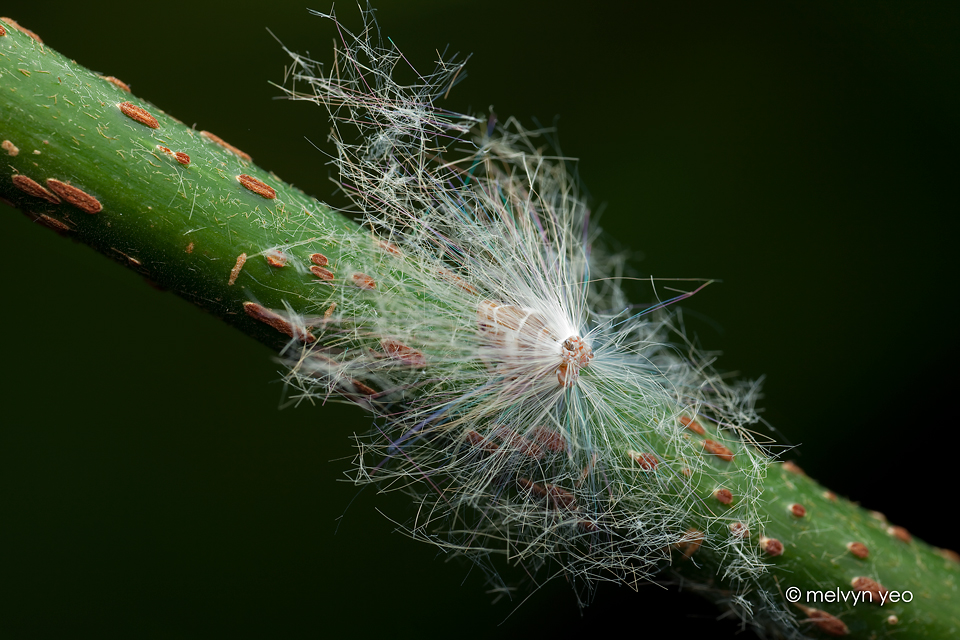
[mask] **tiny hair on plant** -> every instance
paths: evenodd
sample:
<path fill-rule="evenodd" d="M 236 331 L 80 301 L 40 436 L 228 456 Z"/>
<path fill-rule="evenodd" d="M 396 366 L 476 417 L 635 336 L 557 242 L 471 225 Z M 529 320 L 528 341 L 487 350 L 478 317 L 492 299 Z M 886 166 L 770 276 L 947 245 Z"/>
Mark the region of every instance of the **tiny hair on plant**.
<path fill-rule="evenodd" d="M 311 297 L 250 295 L 237 312 L 283 335 L 284 350 L 266 348 L 121 269 L 2 204 L 9 303 L 4 325 L 9 335 L 6 509 L 14 594 L 0 611 L 13 636 L 35 624 L 40 634 L 200 629 L 254 635 L 368 627 L 405 636 L 562 634 L 674 629 L 691 633 L 822 633 L 814 614 L 786 605 L 764 576 L 795 547 L 772 526 L 818 527 L 818 503 L 787 498 L 772 519 L 763 486 L 786 458 L 835 491 L 937 547 L 957 547 L 940 496 L 950 471 L 929 446 L 957 424 L 943 402 L 955 386 L 948 260 L 954 229 L 948 192 L 953 98 L 933 79 L 957 74 L 946 42 L 957 30 L 932 7 L 898 18 L 831 6 L 699 8 L 696 20 L 672 8 L 640 7 L 611 12 L 560 3 L 491 4 L 483 8 L 383 1 L 372 10 L 347 4 L 308 10 L 282 2 L 259 15 L 194 2 L 173 36 L 104 8 L 95 20 L 78 8 L 13 7 L 3 10 L 64 55 L 123 83 L 196 131 L 209 131 L 263 167 L 360 223 L 355 233 L 338 230 L 317 248 L 307 219 L 297 240 L 272 237 L 231 257 L 222 279 L 243 292 L 261 264 L 307 281 Z M 835 557 L 874 567 L 854 577 L 887 585 L 883 554 L 873 544 L 844 539 Z M 202 172 L 202 156 L 157 142 L 154 162 Z M 252 196 L 271 202 L 269 178 L 228 175 Z M 41 602 L 63 603 L 64 619 L 41 617 Z M 12 164 L 52 152 L 20 146 Z M 202 255 L 203 246 L 184 237 L 184 251 Z"/>

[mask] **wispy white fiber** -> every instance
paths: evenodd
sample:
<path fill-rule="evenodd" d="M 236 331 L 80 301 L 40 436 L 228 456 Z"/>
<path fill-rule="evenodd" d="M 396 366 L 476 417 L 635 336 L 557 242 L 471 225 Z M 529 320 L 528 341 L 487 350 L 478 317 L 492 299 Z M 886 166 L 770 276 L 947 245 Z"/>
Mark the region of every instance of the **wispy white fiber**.
<path fill-rule="evenodd" d="M 358 439 L 354 480 L 410 493 L 418 503 L 416 519 L 403 524 L 410 536 L 466 555 L 489 569 L 499 557 L 544 576 L 565 574 L 585 600 L 598 580 L 618 580 L 634 586 L 672 564 L 715 555 L 725 584 L 744 589 L 763 568 L 755 543 L 730 531 L 734 523 L 757 532 L 756 505 L 768 457 L 749 439 L 746 427 L 755 421 L 755 386 L 728 384 L 684 338 L 682 319 L 669 305 L 696 292 L 696 282 L 672 300 L 641 307 L 630 306 L 621 288 L 622 259 L 602 249 L 598 230 L 562 158 L 552 157 L 541 139 L 512 120 L 462 115 L 441 109 L 442 98 L 463 75 L 463 62 L 443 61 L 409 87 L 397 84 L 391 72 L 406 62 L 391 42 L 384 46 L 370 14 L 364 12 L 365 26 L 356 37 L 334 20 L 338 41 L 333 64 L 327 67 L 291 52 L 290 96 L 322 104 L 330 112 L 340 186 L 363 219 L 364 240 L 343 238 L 339 269 L 371 278 L 323 290 L 316 303 L 316 319 L 301 318 L 319 337 L 291 361 L 289 379 L 300 399 L 345 395 L 374 411 L 375 429 Z M 710 498 L 720 486 L 737 497 L 728 507 Z"/>

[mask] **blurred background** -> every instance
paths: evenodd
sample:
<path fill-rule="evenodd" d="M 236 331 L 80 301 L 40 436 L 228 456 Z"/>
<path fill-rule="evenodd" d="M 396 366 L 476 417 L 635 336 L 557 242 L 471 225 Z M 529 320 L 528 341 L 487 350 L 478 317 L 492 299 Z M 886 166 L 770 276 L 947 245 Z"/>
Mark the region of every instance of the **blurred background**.
<path fill-rule="evenodd" d="M 377 3 L 380 26 L 415 66 L 431 70 L 439 49 L 472 54 L 467 80 L 452 90 L 445 108 L 516 116 L 526 126 L 555 126 L 561 152 L 580 161 L 576 170 L 615 245 L 632 251 L 638 276 L 721 278 L 683 305 L 690 327 L 705 348 L 724 352 L 716 367 L 752 379 L 765 376 L 762 406 L 778 442 L 799 446 L 786 454 L 820 481 L 936 545 L 958 548 L 957 530 L 942 517 L 954 482 L 958 341 L 956 336 L 957 152 L 960 140 L 960 5 L 953 3 L 846 2 L 628 3 L 384 0 Z M 581 612 L 563 577 L 494 604 L 481 571 L 393 531 L 411 515 L 408 498 L 348 484 L 353 433 L 370 427 L 362 411 L 339 405 L 279 410 L 284 394 L 271 352 L 168 293 L 155 292 L 138 276 L 0 206 L 4 307 L 4 426 L 0 432 L 0 629 L 7 637 L 356 637 L 558 637 L 662 628 L 732 637 L 738 627 L 692 596 L 602 585 L 593 605 Z M 57 4 L 33 0 L 7 3 L 3 12 L 39 34 L 49 46 L 100 73 L 118 77 L 173 116 L 214 132 L 252 155 L 257 163 L 322 200 L 336 201 L 324 155 L 328 125 L 321 108 L 277 99 L 287 59 L 268 28 L 289 48 L 328 61 L 335 32 L 330 22 L 308 15 L 304 0 L 262 3 L 195 1 L 121 5 L 107 0 Z M 360 28 L 358 7 L 345 1 L 336 8 L 347 28 Z M 497 568 L 521 580 L 497 558 Z"/>

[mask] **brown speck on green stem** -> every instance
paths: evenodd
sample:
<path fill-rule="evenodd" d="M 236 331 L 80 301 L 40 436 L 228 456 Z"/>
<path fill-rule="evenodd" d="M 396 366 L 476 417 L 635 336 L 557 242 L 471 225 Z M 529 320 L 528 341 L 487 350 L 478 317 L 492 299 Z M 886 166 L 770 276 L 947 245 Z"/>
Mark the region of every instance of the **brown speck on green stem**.
<path fill-rule="evenodd" d="M 287 260 L 286 256 L 279 252 L 272 253 L 268 253 L 265 257 L 269 265 L 276 268 L 281 268 L 285 266 Z"/>
<path fill-rule="evenodd" d="M 276 312 L 253 302 L 244 302 L 243 306 L 245 313 L 252 318 L 269 326 L 284 334 L 301 342 L 309 344 L 315 342 L 316 338 L 304 327 L 296 327 L 288 320 Z"/>
<path fill-rule="evenodd" d="M 43 44 L 42 39 L 34 32 L 22 26 L 16 21 L 7 17 L 0 17 L 0 21 L 1 21 L 27 35 L 40 44 Z M 7 35 L 5 29 L 3 35 Z"/>
<path fill-rule="evenodd" d="M 128 102 L 122 102 L 117 105 L 123 114 L 129 118 L 151 129 L 158 129 L 160 125 L 157 119 L 145 109 Z"/>
<path fill-rule="evenodd" d="M 721 503 L 725 505 L 731 504 L 733 500 L 733 496 L 730 490 L 725 488 L 719 488 L 714 493 L 714 497 Z"/>
<path fill-rule="evenodd" d="M 310 267 L 310 272 L 318 278 L 325 281 L 332 281 L 334 278 L 334 273 L 328 269 L 314 265 Z"/>
<path fill-rule="evenodd" d="M 247 162 L 251 162 L 252 160 L 251 156 L 242 151 L 236 147 L 230 144 L 218 136 L 208 131 L 200 131 L 201 136 L 227 150 Z"/>
<path fill-rule="evenodd" d="M 734 458 L 733 452 L 725 446 L 711 439 L 706 439 L 703 444 L 705 450 L 709 453 L 724 461 L 731 462 Z"/>
<path fill-rule="evenodd" d="M 16 174 L 11 177 L 13 183 L 18 189 L 31 196 L 43 199 L 52 204 L 60 204 L 61 200 L 55 195 L 41 185 L 25 175 L 20 174 Z"/>
<path fill-rule="evenodd" d="M 912 537 L 908 530 L 901 526 L 893 525 L 887 528 L 887 533 L 897 539 L 905 543 L 909 543 L 912 541 Z"/>
<path fill-rule="evenodd" d="M 236 281 L 238 276 L 246 261 L 247 257 L 246 253 L 241 253 L 236 259 L 235 265 L 231 270 L 230 275 L 228 281 L 228 285 L 232 286 Z"/>
<path fill-rule="evenodd" d="M 705 435 L 705 431 L 703 427 L 695 420 L 687 416 L 681 416 L 679 419 L 680 423 L 688 429 L 699 435 Z"/>
<path fill-rule="evenodd" d="M 845 636 L 849 634 L 849 630 L 846 624 L 841 620 L 835 616 L 822 610 L 801 605 L 797 605 L 804 613 L 807 617 L 805 621 L 816 626 L 821 630 L 829 635 L 837 637 Z"/>
<path fill-rule="evenodd" d="M 131 93 L 131 89 L 126 83 L 119 79 L 113 76 L 100 76 L 105 80 L 109 82 L 118 88 L 127 93 Z"/>
<path fill-rule="evenodd" d="M 89 214 L 94 214 L 99 213 L 102 209 L 101 203 L 94 197 L 77 187 L 55 179 L 51 178 L 46 181 L 48 188 L 52 191 L 60 198 L 69 204 Z"/>
<path fill-rule="evenodd" d="M 851 580 L 851 587 L 856 591 L 870 594 L 870 602 L 882 605 L 889 591 L 878 582 L 868 577 L 858 576 Z"/>
<path fill-rule="evenodd" d="M 775 538 L 761 537 L 760 546 L 767 555 L 775 557 L 783 554 L 784 547 L 781 541 Z"/>
<path fill-rule="evenodd" d="M 276 191 L 271 187 L 260 180 L 246 174 L 241 174 L 237 176 L 237 178 L 241 185 L 250 191 L 266 199 L 272 199 L 276 198 Z"/>
<path fill-rule="evenodd" d="M 61 235 L 63 235 L 71 231 L 71 227 L 63 222 L 46 214 L 39 214 L 39 215 L 29 211 L 25 211 L 25 214 L 35 222 L 52 230 Z"/>
<path fill-rule="evenodd" d="M 351 279 L 354 285 L 361 289 L 370 290 L 376 289 L 376 281 L 370 276 L 363 273 L 356 273 L 351 276 Z"/>

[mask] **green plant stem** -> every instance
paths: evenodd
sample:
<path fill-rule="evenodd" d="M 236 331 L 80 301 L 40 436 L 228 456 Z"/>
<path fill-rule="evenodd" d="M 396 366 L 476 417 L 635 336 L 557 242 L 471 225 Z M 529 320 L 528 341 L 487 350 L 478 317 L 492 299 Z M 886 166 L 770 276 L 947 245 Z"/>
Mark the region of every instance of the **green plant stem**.
<path fill-rule="evenodd" d="M 355 286 L 354 271 L 336 269 L 342 262 L 372 262 L 382 250 L 368 232 L 225 147 L 8 26 L 0 42 L 0 108 L 5 159 L 11 174 L 1 181 L 0 194 L 39 223 L 89 245 L 239 328 L 245 333 L 279 351 L 298 331 L 243 306 L 254 300 L 265 309 L 280 310 L 291 304 L 299 314 L 319 314 L 323 308 L 297 308 L 298 302 L 314 298 L 316 288 L 329 288 L 331 302 L 337 286 Z M 877 580 L 888 590 L 912 591 L 912 603 L 866 604 L 805 604 L 833 614 L 852 637 L 947 637 L 960 627 L 957 591 L 958 563 L 844 499 L 837 498 L 802 474 L 777 465 L 768 468 L 759 509 L 764 531 L 750 531 L 751 540 L 774 538 L 783 543 L 784 554 L 768 557 L 769 570 L 759 581 L 767 592 L 781 598 L 789 585 L 807 591 L 849 590 L 858 576 Z M 682 560 L 686 547 L 673 551 L 675 571 L 717 601 L 726 601 L 732 588 L 717 574 L 730 560 L 704 551 Z M 779 598 L 775 604 L 795 613 L 802 632 L 814 637 L 842 627 L 816 624 L 817 613 L 788 606 Z M 727 507 L 716 501 L 710 469 L 724 469 L 726 462 L 713 460 L 700 484 L 698 499 L 720 512 Z M 314 253 L 323 254 L 334 275 L 333 283 L 293 264 L 310 265 Z M 126 102 L 145 110 L 158 123 L 155 128 L 129 117 L 120 106 Z M 243 185 L 246 175 L 271 188 L 276 196 L 267 198 Z M 868 548 L 867 558 L 857 558 L 847 546 L 856 541 Z M 276 267 L 268 260 L 278 249 L 290 263 Z M 732 486 L 733 501 L 752 489 Z M 795 503 L 805 508 L 802 517 L 789 510 Z M 91 200 L 79 199 L 69 187 L 83 191 Z M 189 155 L 188 165 L 178 160 L 176 153 Z M 48 191 L 38 192 L 24 177 Z"/>
<path fill-rule="evenodd" d="M 27 177 L 49 190 L 46 180 L 52 178 L 81 189 L 98 201 L 103 210 L 94 214 L 24 193 L 8 177 L 3 193 L 40 222 L 50 224 L 47 215 L 59 221 L 58 230 L 137 270 L 152 282 L 178 294 L 272 347 L 281 348 L 288 337 L 243 313 L 243 303 L 255 298 L 267 307 L 283 309 L 283 299 L 296 303 L 310 287 L 324 286 L 316 276 L 293 269 L 271 267 L 263 253 L 273 246 L 297 244 L 297 251 L 309 265 L 309 254 L 320 251 L 335 265 L 342 250 L 318 238 L 317 225 L 326 229 L 330 235 L 355 235 L 357 244 L 372 244 L 353 223 L 245 159 L 120 88 L 10 28 L 3 47 L 3 103 L 5 136 L 21 151 L 6 158 L 14 173 Z M 130 102 L 156 118 L 156 129 L 125 116 L 118 105 Z M 268 199 L 242 186 L 237 177 L 246 174 L 276 190 L 276 196 Z M 186 167 L 159 147 L 190 156 Z M 305 217 L 318 221 L 309 234 L 303 230 Z M 240 255 L 248 257 L 235 276 L 231 277 Z"/>

